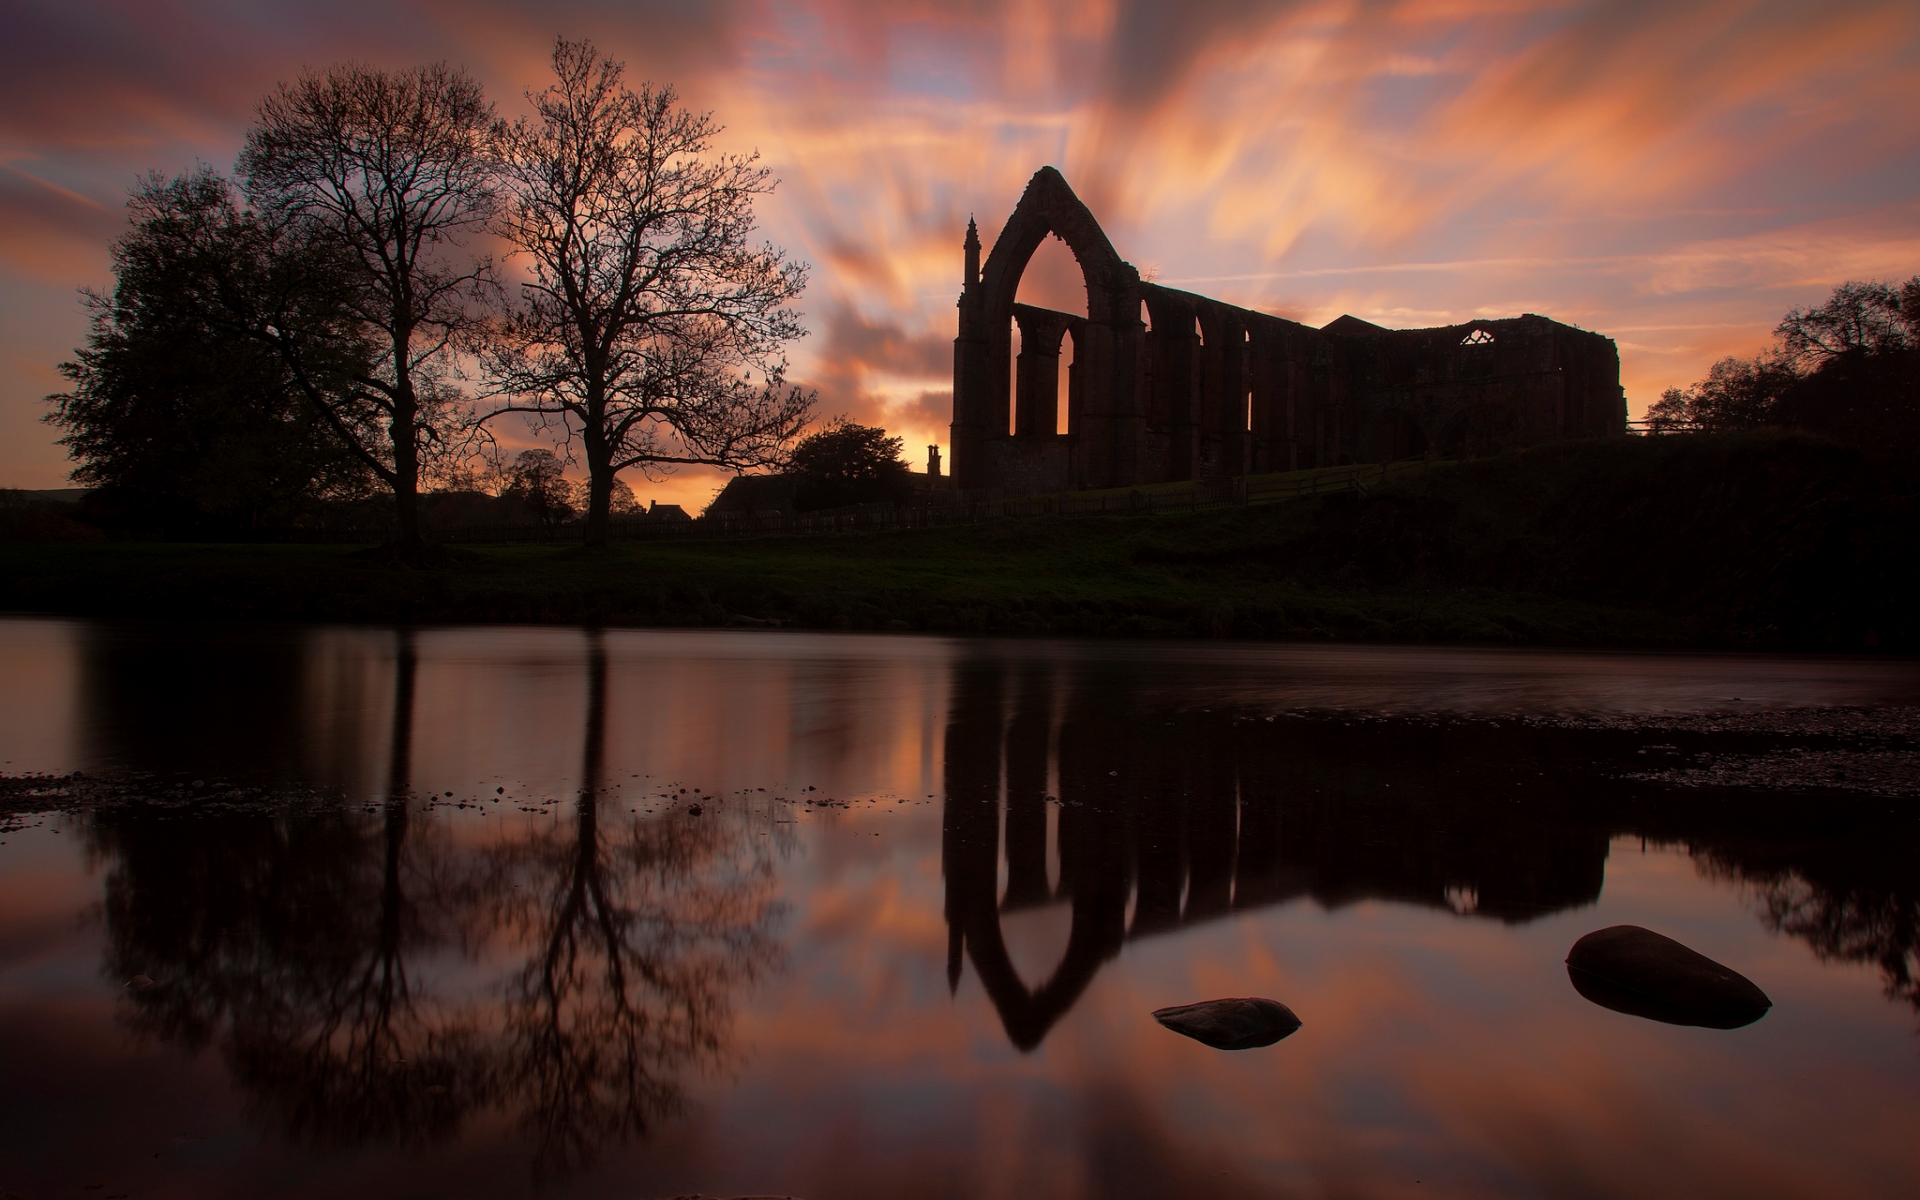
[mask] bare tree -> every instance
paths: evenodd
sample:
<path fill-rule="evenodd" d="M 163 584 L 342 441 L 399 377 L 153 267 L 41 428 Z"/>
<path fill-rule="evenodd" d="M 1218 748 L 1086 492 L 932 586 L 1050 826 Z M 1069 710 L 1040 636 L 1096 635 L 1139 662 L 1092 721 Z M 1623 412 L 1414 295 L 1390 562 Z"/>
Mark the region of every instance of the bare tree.
<path fill-rule="evenodd" d="M 493 288 L 491 261 L 468 250 L 467 239 L 482 232 L 496 213 L 495 168 L 489 152 L 492 111 L 477 81 L 441 63 L 400 72 L 347 63 L 281 86 L 262 103 L 238 165 L 249 197 L 270 225 L 298 228 L 304 240 L 328 252 L 342 270 L 341 302 L 379 343 L 380 353 L 346 403 L 377 409 L 385 445 L 369 444 L 365 426 L 341 422 L 335 426 L 394 493 L 399 543 L 410 548 L 420 543 L 418 497 L 423 461 L 443 440 L 457 398 L 445 382 L 455 339 L 474 325 Z M 283 337 L 276 343 L 287 353 L 296 349 Z M 267 336 L 286 331 L 266 326 Z"/>
<path fill-rule="evenodd" d="M 1920 338 L 1920 275 L 1903 286 L 1876 281 L 1848 281 L 1837 286 L 1827 301 L 1818 307 L 1790 309 L 1774 332 L 1783 353 L 1802 369 L 1813 369 L 1847 356 L 1884 354 L 1912 348 Z"/>
<path fill-rule="evenodd" d="M 587 542 L 603 544 L 615 473 L 635 467 L 652 479 L 683 463 L 745 468 L 775 462 L 809 419 L 814 397 L 786 385 L 781 348 L 804 332 L 790 304 L 805 286 L 806 270 L 770 245 L 751 246 L 754 199 L 775 186 L 755 157 L 708 154 L 718 129 L 707 115 L 684 111 L 670 87 L 624 86 L 622 64 L 600 56 L 590 42 L 555 41 L 553 85 L 529 97 L 536 115 L 502 129 L 501 154 L 508 192 L 502 231 L 529 258 L 532 272 L 489 357 L 506 404 L 492 414 L 530 412 L 578 437 L 588 471 Z"/>

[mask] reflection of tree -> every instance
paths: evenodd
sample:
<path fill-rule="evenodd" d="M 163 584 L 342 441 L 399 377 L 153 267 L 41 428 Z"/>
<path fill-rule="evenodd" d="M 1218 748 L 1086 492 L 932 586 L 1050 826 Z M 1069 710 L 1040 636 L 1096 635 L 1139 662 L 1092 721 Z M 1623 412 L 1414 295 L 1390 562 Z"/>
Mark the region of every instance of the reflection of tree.
<path fill-rule="evenodd" d="M 1772 929 L 1805 939 L 1821 959 L 1873 963 L 1881 970 L 1889 998 L 1903 1000 L 1920 1011 L 1920 897 L 1871 888 L 1823 889 L 1796 875 L 1762 884 L 1757 889 L 1764 919 Z"/>
<path fill-rule="evenodd" d="M 95 833 L 118 860 L 107 881 L 106 914 L 110 941 L 104 969 L 120 980 L 146 973 L 160 985 L 129 995 L 134 1030 L 194 1048 L 218 1045 L 235 1079 L 254 1099 L 257 1111 L 302 1140 L 329 1146 L 376 1140 L 423 1144 L 451 1131 L 457 1120 L 443 1091 L 465 1076 L 470 1022 L 418 989 L 406 961 L 442 945 L 452 913 L 411 903 L 406 897 L 446 852 L 437 842 L 403 841 L 387 826 L 336 812 L 285 817 L 239 816 L 185 822 L 114 818 Z"/>
<path fill-rule="evenodd" d="M 215 636 L 177 630 L 97 622 L 83 627 L 80 643 L 80 677 L 91 753 L 101 759 L 138 763 L 145 769 L 237 781 L 280 777 L 296 767 L 307 641 L 301 634 L 271 627 L 230 630 Z"/>
<path fill-rule="evenodd" d="M 1695 837 L 1692 852 L 1708 876 L 1735 880 L 1748 886 L 1758 916 L 1769 929 L 1804 940 L 1821 960 L 1872 964 L 1881 972 L 1887 996 L 1920 1009 L 1920 859 L 1916 858 L 1910 830 L 1883 827 L 1824 829 L 1810 836 L 1765 815 L 1752 823 L 1768 827 L 1762 835 L 1748 828 L 1737 836 Z"/>
<path fill-rule="evenodd" d="M 413 897 L 414 888 L 436 896 L 435 876 L 447 867 L 445 847 L 410 846 L 411 749 L 418 659 L 411 631 L 399 635 L 386 793 L 380 825 L 377 898 L 369 895 L 354 961 L 304 1007 L 236 1023 L 227 1056 L 236 1079 L 250 1094 L 271 1098 L 289 1135 L 327 1146 L 348 1146 L 379 1139 L 419 1145 L 441 1140 L 457 1131 L 463 1112 L 486 1091 L 475 1014 L 445 1005 L 423 989 L 409 968 L 409 953 L 425 956 L 439 947 L 460 915 L 435 902 L 431 907 L 442 920 L 428 924 Z"/>
<path fill-rule="evenodd" d="M 528 839 L 505 852 L 507 873 L 532 894 L 508 919 L 533 937 L 532 955 L 507 985 L 499 1066 L 502 1086 L 518 1092 L 511 1106 L 538 1145 L 538 1168 L 557 1173 L 586 1163 L 601 1144 L 638 1135 L 678 1109 L 687 1071 L 717 1067 L 726 1055 L 733 992 L 763 974 L 779 950 L 771 928 L 778 914 L 767 863 L 744 861 L 734 852 L 738 834 L 723 821 L 704 817 L 630 822 L 617 838 L 602 832 L 597 798 L 582 796 L 572 831 Z"/>
<path fill-rule="evenodd" d="M 553 1174 L 586 1162 L 605 1141 L 637 1135 L 677 1106 L 687 1072 L 719 1065 L 727 1051 L 733 991 L 767 970 L 779 950 L 772 929 L 779 915 L 768 864 L 753 857 L 744 816 L 713 813 L 605 827 L 599 783 L 605 736 L 606 660 L 597 650 L 590 664 L 586 777 L 571 830 L 536 834 L 485 853 L 462 854 L 439 823 L 408 818 L 415 655 L 405 640 L 396 662 L 394 729 L 385 808 L 374 818 L 343 810 L 163 820 L 126 810 L 95 819 L 95 844 L 116 859 L 105 888 L 109 944 L 103 969 L 120 980 L 145 973 L 159 985 L 128 994 L 130 1024 L 140 1033 L 198 1048 L 217 1046 L 255 1114 L 300 1140 L 331 1148 L 383 1142 L 416 1147 L 451 1138 L 489 1109 L 519 1120 L 535 1143 L 536 1169 Z M 505 945 L 529 952 L 496 993 L 457 991 L 451 967 Z"/>
<path fill-rule="evenodd" d="M 168 823 L 165 848 L 156 846 L 156 828 L 117 828 L 111 837 L 121 860 L 108 885 L 109 968 L 122 975 L 144 972 L 163 984 L 134 997 L 133 1025 L 144 1033 L 203 1046 L 224 1031 L 220 1048 L 235 1079 L 291 1136 L 325 1147 L 376 1140 L 419 1145 L 451 1135 L 478 1088 L 474 1018 L 422 993 L 408 963 L 441 947 L 461 915 L 440 902 L 436 877 L 448 868 L 446 846 L 411 829 L 407 812 L 416 656 L 410 634 L 398 646 L 386 801 L 378 822 L 334 812 L 285 818 L 247 817 L 216 825 Z M 182 907 L 199 917 L 184 944 L 179 914 Z"/>
<path fill-rule="evenodd" d="M 553 1174 L 585 1164 L 601 1144 L 641 1134 L 681 1104 L 681 1077 L 690 1069 L 712 1068 L 723 1060 L 731 1017 L 731 995 L 766 969 L 779 950 L 770 928 L 779 915 L 769 863 L 741 856 L 738 824 L 720 813 L 629 821 L 616 837 L 603 831 L 600 811 L 606 714 L 606 656 L 596 637 L 589 662 L 589 708 L 583 780 L 572 831 L 531 838 L 504 852 L 502 877 L 520 881 L 527 900 L 509 907 L 512 922 L 532 935 L 534 954 L 507 986 L 505 1039 L 500 1066 L 507 1085 L 519 1090 L 520 1118 L 538 1144 L 536 1170 Z"/>

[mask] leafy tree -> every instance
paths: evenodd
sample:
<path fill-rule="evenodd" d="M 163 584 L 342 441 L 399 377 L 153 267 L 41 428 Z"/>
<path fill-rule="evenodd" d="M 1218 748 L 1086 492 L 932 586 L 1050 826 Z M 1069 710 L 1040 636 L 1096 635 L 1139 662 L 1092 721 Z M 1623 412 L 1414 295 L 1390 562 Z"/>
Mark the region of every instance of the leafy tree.
<path fill-rule="evenodd" d="M 1877 450 L 1905 454 L 1920 452 L 1920 275 L 1898 286 L 1877 282 L 1841 284 L 1823 306 L 1791 310 L 1775 332 L 1782 348 L 1801 367 L 1803 375 L 1782 398 L 1778 411 L 1780 423 Z"/>
<path fill-rule="evenodd" d="M 626 482 L 616 477 L 612 482 L 609 500 L 609 511 L 612 516 L 631 517 L 642 513 L 646 510 L 641 506 L 631 488 Z M 577 511 L 584 512 L 589 508 L 591 499 L 591 484 L 586 481 L 577 481 L 571 485 L 570 502 Z"/>
<path fill-rule="evenodd" d="M 43 500 L 22 489 L 0 488 L 0 542 L 97 540 L 103 534 L 99 528 L 76 519 L 75 505 Z"/>
<path fill-rule="evenodd" d="M 494 288 L 489 259 L 468 252 L 467 241 L 483 232 L 496 212 L 496 174 L 488 145 L 493 112 L 476 81 L 442 63 L 398 72 L 349 63 L 282 85 L 262 103 L 238 165 L 249 197 L 269 226 L 333 264 L 331 297 L 379 350 L 345 393 L 308 388 L 312 401 L 342 410 L 335 429 L 394 494 L 399 543 L 411 547 L 420 541 L 418 501 L 423 465 L 445 445 L 458 398 L 447 386 L 448 362 L 457 338 L 472 330 Z M 304 356 L 326 338 L 255 312 L 250 332 L 276 348 L 297 376 L 306 372 Z"/>
<path fill-rule="evenodd" d="M 683 463 L 742 468 L 775 463 L 809 418 L 814 397 L 785 385 L 781 347 L 803 333 L 790 303 L 804 287 L 806 270 L 769 245 L 752 246 L 753 200 L 775 186 L 754 158 L 709 153 L 718 129 L 708 116 L 682 110 L 671 87 L 626 87 L 621 63 L 601 57 L 589 42 L 557 41 L 553 52 L 554 84 L 528 97 L 535 114 L 504 128 L 498 141 L 509 193 L 500 229 L 528 260 L 531 275 L 497 337 L 488 361 L 507 404 L 497 412 L 533 413 L 579 438 L 588 472 L 587 542 L 604 543 L 616 472 L 633 467 L 652 479 Z"/>
<path fill-rule="evenodd" d="M 1807 430 L 1873 449 L 1907 453 L 1920 451 L 1920 275 L 1900 284 L 1849 281 L 1838 286 L 1821 306 L 1791 309 L 1775 329 L 1775 345 L 1751 359 L 1727 358 L 1713 365 L 1706 379 L 1685 389 L 1669 389 L 1647 413 L 1654 428 L 1716 430 L 1780 427 Z"/>
<path fill-rule="evenodd" d="M 1792 360 L 1774 350 L 1748 359 L 1729 356 L 1712 365 L 1707 378 L 1686 389 L 1669 389 L 1649 412 L 1649 418 L 1671 428 L 1716 431 L 1757 428 L 1777 423 L 1779 399 L 1800 378 Z"/>
<path fill-rule="evenodd" d="M 913 494 L 910 470 L 901 458 L 902 438 L 887 436 L 885 429 L 855 424 L 840 417 L 821 430 L 801 440 L 793 449 L 789 470 L 796 477 L 795 508 L 801 512 L 854 504 L 909 500 Z"/>
<path fill-rule="evenodd" d="M 576 514 L 572 501 L 572 487 L 564 477 L 562 463 L 550 450 L 532 449 L 520 453 L 516 458 L 503 497 L 520 500 L 542 524 L 553 524 L 573 518 Z"/>
<path fill-rule="evenodd" d="M 98 490 L 89 505 L 113 524 L 186 533 L 255 531 L 292 524 L 322 501 L 363 495 L 374 480 L 303 394 L 281 357 L 208 307 L 195 283 L 209 273 L 230 279 L 262 275 L 260 230 L 236 205 L 229 183 L 205 168 L 173 180 L 152 177 L 136 187 L 129 201 L 132 228 L 110 247 L 117 283 L 111 295 L 83 293 L 92 318 L 86 346 L 60 368 L 74 390 L 49 397 L 48 421 L 67 431 L 60 441 L 79 464 L 71 477 Z M 348 337 L 336 345 L 357 366 L 365 353 Z"/>

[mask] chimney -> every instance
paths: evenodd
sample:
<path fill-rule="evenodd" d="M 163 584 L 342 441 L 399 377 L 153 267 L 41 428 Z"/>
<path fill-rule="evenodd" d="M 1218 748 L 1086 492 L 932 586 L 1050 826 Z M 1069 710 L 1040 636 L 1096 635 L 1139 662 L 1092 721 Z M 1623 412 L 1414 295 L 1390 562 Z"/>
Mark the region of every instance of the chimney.
<path fill-rule="evenodd" d="M 974 219 L 970 216 L 965 243 L 965 266 L 964 287 L 971 289 L 978 281 L 979 277 L 981 244 Z"/>
<path fill-rule="evenodd" d="M 929 478 L 939 478 L 942 473 L 941 457 L 938 444 L 928 446 L 928 461 L 927 474 Z"/>

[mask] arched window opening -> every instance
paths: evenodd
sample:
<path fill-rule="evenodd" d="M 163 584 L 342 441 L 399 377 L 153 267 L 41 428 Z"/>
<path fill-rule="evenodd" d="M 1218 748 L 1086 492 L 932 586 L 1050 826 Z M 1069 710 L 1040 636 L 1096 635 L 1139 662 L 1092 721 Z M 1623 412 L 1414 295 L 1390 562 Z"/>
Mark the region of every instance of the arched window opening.
<path fill-rule="evenodd" d="M 1199 318 L 1197 315 L 1194 319 L 1194 333 L 1198 342 L 1203 346 L 1205 345 L 1205 334 Z"/>
<path fill-rule="evenodd" d="M 1242 352 L 1241 367 L 1244 394 L 1242 398 L 1240 430 L 1251 433 L 1253 426 L 1253 391 L 1251 339 L 1251 328 L 1242 328 L 1241 333 Z"/>
<path fill-rule="evenodd" d="M 1072 393 L 1073 367 L 1077 352 L 1077 345 L 1071 335 L 1063 335 L 1058 362 L 1057 402 L 1055 412 L 1055 433 L 1062 435 L 1070 432 L 1069 408 Z"/>
<path fill-rule="evenodd" d="M 1043 238 L 1022 270 L 1014 299 L 1019 303 L 1084 316 L 1088 315 L 1088 300 L 1085 276 L 1071 249 L 1056 235 L 1050 234 Z"/>
<path fill-rule="evenodd" d="M 1459 344 L 1458 368 L 1462 374 L 1471 377 L 1485 376 L 1492 371 L 1495 357 L 1495 338 L 1488 330 L 1477 328 L 1467 333 Z"/>
<path fill-rule="evenodd" d="M 1140 303 L 1140 319 L 1147 332 L 1152 332 L 1152 320 L 1150 310 L 1146 301 L 1143 298 Z"/>
<path fill-rule="evenodd" d="M 1007 432 L 1010 436 L 1018 432 L 1019 359 L 1024 344 L 1018 321 L 1010 318 L 1010 351 L 1008 356 L 1009 376 L 1008 381 Z"/>

